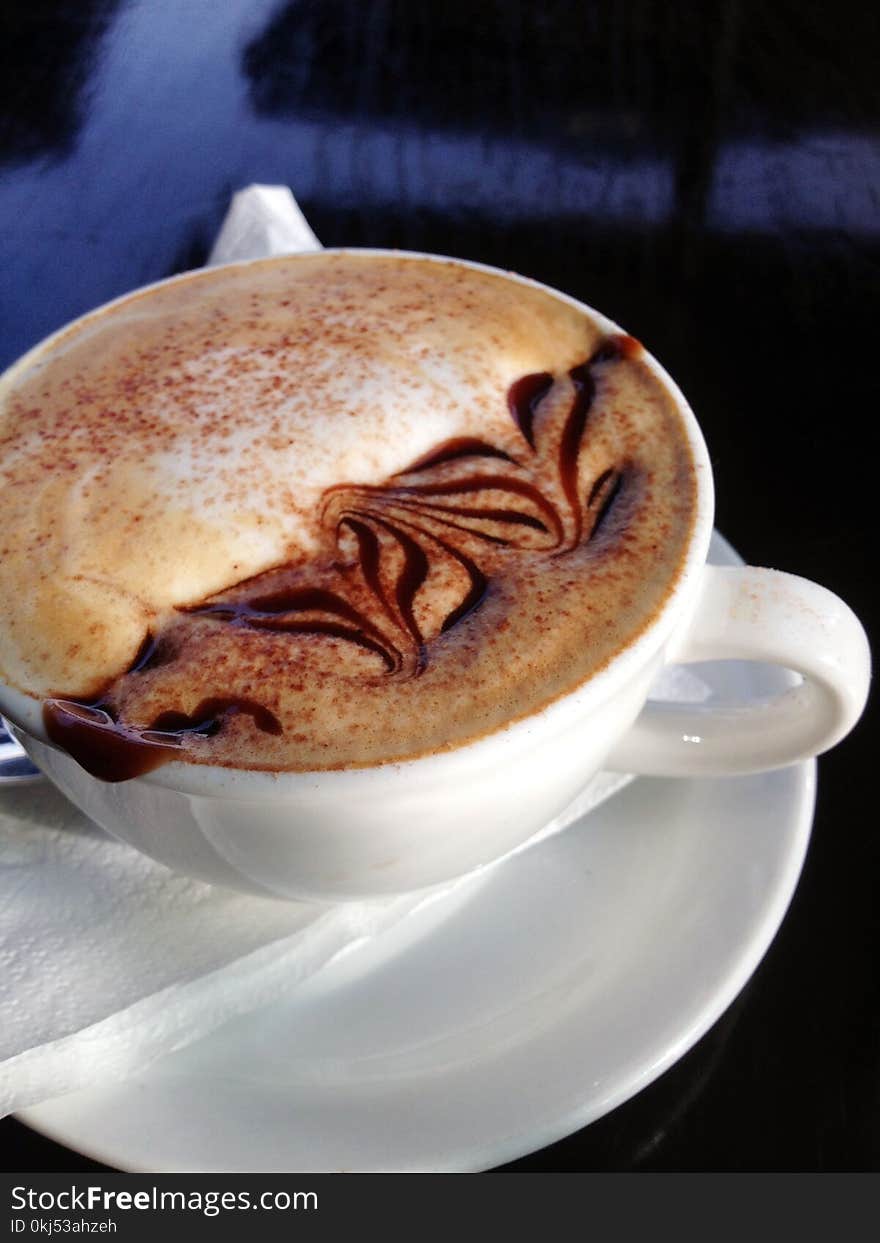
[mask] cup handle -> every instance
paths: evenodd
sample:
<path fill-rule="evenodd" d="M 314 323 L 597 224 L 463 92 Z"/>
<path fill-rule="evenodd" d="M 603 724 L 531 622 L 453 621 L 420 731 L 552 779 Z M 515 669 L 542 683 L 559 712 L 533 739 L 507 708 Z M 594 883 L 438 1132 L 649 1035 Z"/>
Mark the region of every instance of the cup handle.
<path fill-rule="evenodd" d="M 836 744 L 853 728 L 865 705 L 870 678 L 870 652 L 864 628 L 850 608 L 829 590 L 794 575 L 763 568 L 706 566 L 693 621 L 680 638 L 674 639 L 666 655 L 667 662 L 679 663 L 737 659 L 777 664 L 802 675 L 802 682 L 787 691 L 741 705 L 725 707 L 649 702 L 605 764 L 608 769 L 653 776 L 706 776 L 739 775 L 778 768 L 816 756 Z"/>

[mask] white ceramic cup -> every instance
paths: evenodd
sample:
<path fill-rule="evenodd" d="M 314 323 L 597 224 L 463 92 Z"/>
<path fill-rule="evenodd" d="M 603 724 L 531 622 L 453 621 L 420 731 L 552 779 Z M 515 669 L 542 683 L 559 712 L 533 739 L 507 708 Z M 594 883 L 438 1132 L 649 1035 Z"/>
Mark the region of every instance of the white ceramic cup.
<path fill-rule="evenodd" d="M 679 581 L 649 628 L 585 683 L 539 712 L 450 752 L 352 770 L 269 774 L 176 762 L 125 783 L 107 784 L 93 777 L 46 739 L 41 702 L 0 684 L 0 709 L 31 758 L 68 798 L 107 831 L 178 871 L 207 881 L 288 898 L 329 901 L 407 891 L 451 880 L 512 850 L 561 812 L 601 768 L 651 775 L 688 776 L 735 775 L 781 767 L 820 754 L 846 736 L 866 704 L 871 659 L 864 630 L 848 606 L 828 590 L 796 576 L 758 567 L 720 568 L 704 564 L 713 524 L 713 485 L 709 459 L 698 424 L 678 387 L 649 354 L 646 362 L 676 399 L 687 431 L 699 481 L 696 519 Z M 763 660 L 802 674 L 801 684 L 776 696 L 725 710 L 691 705 L 645 705 L 651 684 L 664 664 L 727 659 Z M 547 292 L 580 309 L 609 333 L 623 331 L 599 313 L 554 290 Z M 8 379 L 53 345 L 52 336 L 12 367 Z M 514 285 L 537 283 L 497 271 Z M 420 255 L 436 263 L 450 262 L 445 257 Z M 188 273 L 159 284 L 193 279 Z"/>

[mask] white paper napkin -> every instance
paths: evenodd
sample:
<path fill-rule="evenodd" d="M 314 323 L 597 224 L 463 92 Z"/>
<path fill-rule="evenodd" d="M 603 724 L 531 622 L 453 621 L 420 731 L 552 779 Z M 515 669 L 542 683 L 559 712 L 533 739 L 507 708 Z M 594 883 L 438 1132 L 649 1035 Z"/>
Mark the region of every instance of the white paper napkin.
<path fill-rule="evenodd" d="M 280 254 L 322 249 L 321 244 L 310 227 L 288 186 L 252 185 L 234 195 L 207 262 L 207 266 Z"/>
<path fill-rule="evenodd" d="M 231 1019 L 284 996 L 343 952 L 353 953 L 429 903 L 447 904 L 451 913 L 462 898 L 462 886 L 478 886 L 496 864 L 442 889 L 380 900 L 320 906 L 254 898 L 182 878 L 104 834 L 47 784 L 0 790 L 0 1116 L 90 1084 L 120 1080 L 159 1057 L 196 1040 Z M 320 247 L 287 187 L 253 186 L 236 194 L 210 257 L 211 264 Z M 519 850 L 528 849 L 581 817 L 632 779 L 623 774 L 600 773 L 576 802 Z M 709 693 L 703 682 L 677 669 L 665 675 L 661 698 L 701 700 Z"/>

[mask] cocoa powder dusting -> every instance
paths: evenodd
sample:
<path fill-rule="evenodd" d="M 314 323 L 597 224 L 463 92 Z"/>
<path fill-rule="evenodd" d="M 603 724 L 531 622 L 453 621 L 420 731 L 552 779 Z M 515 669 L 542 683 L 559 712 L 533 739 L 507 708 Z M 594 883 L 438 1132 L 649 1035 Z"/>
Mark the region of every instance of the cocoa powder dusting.
<path fill-rule="evenodd" d="M 623 335 L 604 336 L 583 313 L 543 292 L 450 264 L 342 254 L 269 261 L 245 277 L 236 271 L 203 273 L 170 290 L 134 296 L 127 314 L 105 313 L 70 331 L 39 371 L 39 391 L 25 379 L 0 405 L 10 487 L 0 506 L 4 529 L 23 532 L 23 556 L 6 570 L 6 584 L 24 585 L 0 624 L 0 654 L 8 680 L 43 697 L 48 736 L 101 780 L 125 780 L 173 760 L 267 770 L 338 768 L 396 760 L 460 745 L 540 708 L 585 680 L 647 626 L 674 586 L 689 540 L 696 498 L 693 462 L 675 402 L 644 362 L 640 343 Z M 50 626 L 48 649 L 29 637 Z"/>

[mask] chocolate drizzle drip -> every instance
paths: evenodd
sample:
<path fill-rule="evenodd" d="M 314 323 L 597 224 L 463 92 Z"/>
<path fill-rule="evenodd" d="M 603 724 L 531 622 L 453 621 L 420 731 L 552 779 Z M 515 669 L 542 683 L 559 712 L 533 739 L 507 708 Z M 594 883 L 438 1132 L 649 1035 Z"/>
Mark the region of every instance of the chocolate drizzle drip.
<path fill-rule="evenodd" d="M 378 658 L 382 669 L 362 676 L 417 678 L 429 666 L 431 644 L 438 642 L 479 610 L 492 591 L 491 575 L 480 564 L 487 545 L 508 555 L 525 552 L 562 556 L 594 537 L 606 522 L 626 483 L 625 463 L 605 470 L 585 489 L 581 487 L 582 461 L 598 379 L 608 364 L 633 357 L 640 347 L 631 337 L 607 337 L 588 359 L 559 379 L 546 372 L 523 376 L 509 387 L 508 408 L 523 441 L 518 454 L 476 438 L 459 437 L 440 444 L 380 485 L 339 484 L 326 490 L 320 512 L 325 555 L 311 570 L 278 568 L 239 583 L 199 605 L 177 610 L 183 625 L 188 617 L 220 627 L 229 626 L 303 637 L 331 637 Z M 214 737 L 237 713 L 250 716 L 256 728 L 269 734 L 281 733 L 280 721 L 264 706 L 249 699 L 210 697 L 190 713 L 163 711 L 146 727 L 117 720 L 111 685 L 103 697 L 89 702 L 60 697 L 45 702 L 44 719 L 49 737 L 98 778 L 109 781 L 125 780 L 180 756 L 189 736 Z M 147 633 L 127 673 L 147 677 L 151 669 L 171 658 L 160 637 Z M 429 589 L 435 575 L 445 585 L 439 597 L 447 602 L 438 614 Z"/>
<path fill-rule="evenodd" d="M 538 407 L 553 385 L 553 376 L 549 373 L 536 373 L 522 377 L 511 385 L 508 395 L 508 406 L 517 425 L 531 448 L 535 449 L 534 421 Z"/>
<path fill-rule="evenodd" d="M 211 698 L 202 701 L 191 715 L 175 712 L 163 712 L 146 728 L 132 726 L 118 720 L 111 704 L 101 701 L 86 703 L 73 700 L 49 699 L 44 706 L 43 716 L 48 738 L 68 753 L 93 776 L 108 782 L 124 781 L 148 772 L 180 756 L 186 734 L 195 734 L 210 737 L 218 732 L 229 717 L 240 712 L 251 716 L 257 728 L 267 733 L 277 735 L 282 732 L 280 722 L 264 706 L 245 699 Z"/>
<path fill-rule="evenodd" d="M 624 482 L 624 471 L 608 468 L 596 481 L 590 491 L 587 506 L 588 510 L 592 512 L 593 516 L 590 539 L 595 538 L 599 531 L 619 494 Z"/>
<path fill-rule="evenodd" d="M 590 359 L 591 366 L 623 359 L 628 360 L 639 357 L 643 352 L 643 347 L 637 339 L 629 335 L 620 333 L 610 335 L 604 339 Z"/>
<path fill-rule="evenodd" d="M 464 458 L 482 457 L 495 458 L 510 462 L 514 460 L 511 456 L 501 449 L 474 438 L 462 437 L 451 439 L 419 458 L 403 471 L 398 472 L 396 477 L 419 472 L 449 462 Z"/>
<path fill-rule="evenodd" d="M 579 457 L 588 415 L 595 393 L 595 387 L 588 364 L 582 364 L 568 373 L 575 390 L 575 396 L 565 423 L 559 450 L 559 471 L 560 479 L 574 519 L 574 542 L 579 543 L 584 519 L 578 501 L 578 475 Z"/>
<path fill-rule="evenodd" d="M 381 656 L 390 672 L 400 666 L 400 653 L 385 642 L 381 633 L 358 609 L 332 591 L 312 588 L 282 590 L 266 595 L 231 603 L 217 603 L 184 611 L 251 628 L 293 634 L 323 634 L 349 641 Z"/>
<path fill-rule="evenodd" d="M 150 667 L 155 663 L 159 648 L 154 636 L 148 630 L 128 670 L 129 673 L 139 672 Z"/>

